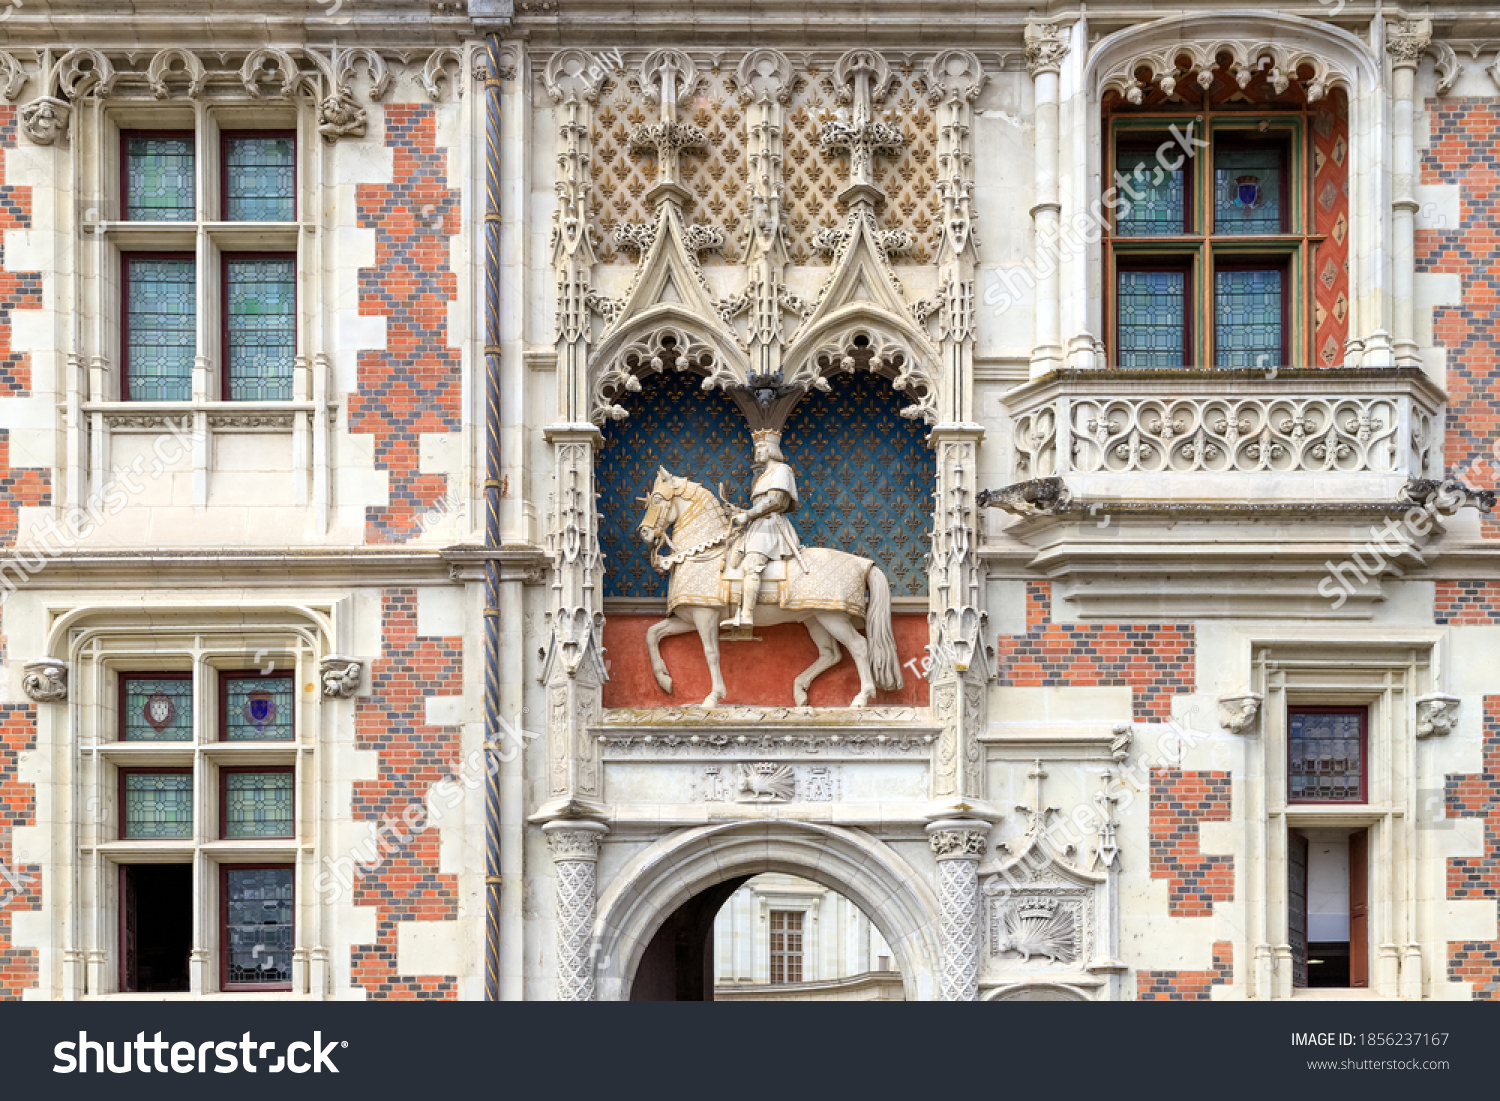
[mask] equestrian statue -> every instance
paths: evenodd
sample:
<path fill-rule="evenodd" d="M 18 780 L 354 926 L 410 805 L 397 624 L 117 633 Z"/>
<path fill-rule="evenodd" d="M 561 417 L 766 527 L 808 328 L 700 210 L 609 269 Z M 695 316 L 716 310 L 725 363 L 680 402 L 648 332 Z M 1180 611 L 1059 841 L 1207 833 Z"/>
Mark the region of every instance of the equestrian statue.
<path fill-rule="evenodd" d="M 873 700 L 876 689 L 899 690 L 903 682 L 891 624 L 891 600 L 888 579 L 872 560 L 831 548 L 803 548 L 789 517 L 800 503 L 794 474 L 781 453 L 778 432 L 762 430 L 754 432 L 754 476 L 749 507 L 737 507 L 704 486 L 659 467 L 638 533 L 650 546 L 653 566 L 669 575 L 667 617 L 649 628 L 647 638 L 653 671 L 660 687 L 670 695 L 674 684 L 659 650 L 662 638 L 697 630 L 712 677 L 712 690 L 701 706 L 715 708 L 726 695 L 720 664 L 720 631 L 728 641 L 754 640 L 753 626 L 802 622 L 818 650 L 817 660 L 794 679 L 795 705 L 807 706 L 808 688 L 817 676 L 841 660 L 840 643 L 850 651 L 860 675 L 860 690 L 849 706 L 861 708 Z"/>

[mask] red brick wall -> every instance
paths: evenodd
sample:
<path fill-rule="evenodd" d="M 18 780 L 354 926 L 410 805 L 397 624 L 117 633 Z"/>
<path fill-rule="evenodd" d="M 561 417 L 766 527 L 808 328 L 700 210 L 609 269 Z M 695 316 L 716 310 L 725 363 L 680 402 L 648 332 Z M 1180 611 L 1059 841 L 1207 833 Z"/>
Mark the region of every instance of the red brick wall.
<path fill-rule="evenodd" d="M 1460 190 L 1460 223 L 1418 231 L 1416 235 L 1416 271 L 1459 274 L 1462 279 L 1462 305 L 1434 308 L 1435 343 L 1446 348 L 1448 411 L 1444 462 L 1472 484 L 1486 489 L 1496 485 L 1495 444 L 1500 438 L 1500 233 L 1500 172 L 1494 160 L 1495 136 L 1500 130 L 1500 99 L 1455 97 L 1425 101 L 1430 118 L 1430 144 L 1422 156 L 1419 176 L 1423 184 L 1455 184 Z M 1500 537 L 1500 518 L 1490 514 L 1482 520 L 1485 537 Z"/>
<path fill-rule="evenodd" d="M 35 950 L 14 946 L 13 915 L 21 911 L 41 910 L 40 868 L 36 865 L 18 865 L 14 841 L 14 828 L 35 825 L 35 785 L 17 781 L 19 754 L 36 749 L 37 740 L 35 708 L 31 705 L 0 704 L 0 1000 L 19 1000 L 22 990 L 38 985 L 38 959 Z"/>
<path fill-rule="evenodd" d="M 7 184 L 4 179 L 4 158 L 0 156 L 0 397 L 27 397 L 31 391 L 30 355 L 11 350 L 11 316 L 16 309 L 41 309 L 42 304 L 40 272 L 13 272 L 4 267 L 3 230 L 31 228 L 32 187 Z M 51 471 L 37 468 L 13 469 L 10 462 L 10 431 L 0 426 L 0 546 L 12 544 L 18 536 L 18 508 L 51 505 Z M 0 104 L 0 150 L 16 146 L 16 106 Z"/>
<path fill-rule="evenodd" d="M 1050 611 L 1051 585 L 1047 582 L 1032 582 L 1027 585 L 1028 632 L 1022 636 L 999 636 L 996 652 L 998 685 L 1011 687 L 1070 686 L 1128 686 L 1135 690 L 1135 716 L 1142 721 L 1169 722 L 1172 696 L 1192 691 L 1195 675 L 1195 635 L 1191 624 L 1053 624 Z"/>
<path fill-rule="evenodd" d="M 1435 588 L 1435 623 L 1439 625 L 1462 626 L 1486 626 L 1500 624 L 1500 582 L 1475 580 L 1437 581 Z"/>
<path fill-rule="evenodd" d="M 1150 850 L 1150 877 L 1169 880 L 1169 913 L 1175 916 L 1211 916 L 1214 902 L 1234 899 L 1234 857 L 1202 855 L 1199 845 L 1199 823 L 1205 821 L 1229 821 L 1231 814 L 1231 781 L 1229 772 L 1185 771 L 1178 769 L 1153 769 L 1149 828 Z"/>
<path fill-rule="evenodd" d="M 390 104 L 385 109 L 385 144 L 394 151 L 394 181 L 387 185 L 360 185 L 357 190 L 358 225 L 376 230 L 376 266 L 360 272 L 359 314 L 387 317 L 386 349 L 361 352 L 358 358 L 358 387 L 348 403 L 350 432 L 374 434 L 376 469 L 389 472 L 389 504 L 367 509 L 366 534 L 371 543 L 403 543 L 420 533 L 418 520 L 450 491 L 447 475 L 419 473 L 419 434 L 461 431 L 461 355 L 448 345 L 447 303 L 456 297 L 456 276 L 450 269 L 450 237 L 460 230 L 460 194 L 446 186 L 447 149 L 436 148 L 434 110 L 430 105 Z"/>
<path fill-rule="evenodd" d="M 424 701 L 429 696 L 462 694 L 462 637 L 418 637 L 415 589 L 390 589 L 383 593 L 383 652 L 372 668 L 373 695 L 356 703 L 355 747 L 374 750 L 379 756 L 379 779 L 355 783 L 351 817 L 358 821 L 399 823 L 410 804 L 425 804 L 430 787 L 451 775 L 451 763 L 460 757 L 459 728 L 427 726 Z M 439 873 L 439 836 L 436 827 L 416 834 L 360 880 L 354 895 L 356 905 L 378 908 L 378 942 L 352 947 L 352 985 L 364 987 L 369 998 L 412 999 L 456 999 L 458 991 L 457 975 L 414 976 L 397 974 L 398 926 L 405 921 L 451 921 L 457 918 L 457 876 Z"/>
<path fill-rule="evenodd" d="M 1445 789 L 1447 815 L 1454 817 L 1479 817 L 1484 819 L 1485 846 L 1483 856 L 1448 859 L 1447 898 L 1495 900 L 1500 894 L 1500 694 L 1484 697 L 1484 738 L 1482 771 L 1477 774 L 1448 774 Z M 1471 983 L 1475 1000 L 1500 1000 L 1500 939 L 1487 942 L 1448 942 L 1448 980 Z"/>
<path fill-rule="evenodd" d="M 1211 987 L 1232 983 L 1234 975 L 1232 942 L 1215 942 L 1213 947 L 1214 961 L 1212 970 L 1203 971 L 1137 971 L 1137 1000 L 1144 1001 L 1168 1000 L 1205 1001 L 1211 1000 Z"/>
<path fill-rule="evenodd" d="M 22 990 L 38 986 L 38 958 L 35 950 L 14 945 L 13 914 L 41 909 L 40 868 L 36 865 L 18 865 L 13 833 L 17 827 L 35 825 L 35 784 L 18 782 L 19 755 L 37 748 L 36 709 L 28 704 L 0 704 L 0 1000 L 19 1000 Z M 11 350 L 11 316 L 16 309 L 41 309 L 42 303 L 40 272 L 13 272 L 4 267 L 3 239 L 0 235 L 0 397 L 27 397 L 31 391 L 30 355 Z M 0 547 L 15 544 L 19 531 L 19 508 L 51 505 L 51 471 L 39 468 L 12 468 L 9 429 L 0 428 Z M 31 227 L 32 188 L 4 182 L 4 158 L 0 156 L 0 231 Z M 0 104 L 0 150 L 16 147 L 16 106 Z M 0 635 L 0 663 L 6 659 L 5 639 Z"/>

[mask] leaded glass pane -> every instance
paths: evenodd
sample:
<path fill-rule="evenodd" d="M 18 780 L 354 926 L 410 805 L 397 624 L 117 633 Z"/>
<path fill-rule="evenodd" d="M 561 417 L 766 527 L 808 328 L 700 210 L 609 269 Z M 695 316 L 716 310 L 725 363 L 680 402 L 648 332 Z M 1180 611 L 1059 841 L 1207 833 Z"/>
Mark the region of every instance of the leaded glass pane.
<path fill-rule="evenodd" d="M 225 837 L 229 839 L 244 838 L 283 838 L 293 836 L 293 774 L 289 772 L 232 772 L 225 775 Z"/>
<path fill-rule="evenodd" d="M 193 780 L 190 773 L 152 773 L 128 772 L 124 779 L 124 813 L 121 836 L 126 839 L 190 839 L 193 835 Z"/>
<path fill-rule="evenodd" d="M 291 137 L 236 137 L 227 139 L 225 161 L 227 202 L 226 221 L 291 221 L 294 217 L 294 143 Z"/>
<path fill-rule="evenodd" d="M 1361 748 L 1361 717 L 1358 713 L 1328 714 L 1290 712 L 1289 717 L 1289 770 L 1292 801 L 1363 802 Z"/>
<path fill-rule="evenodd" d="M 224 689 L 226 694 L 227 724 L 224 740 L 291 740 L 294 735 L 294 715 L 293 680 L 286 677 L 249 676 L 226 678 Z"/>
<path fill-rule="evenodd" d="M 1119 365 L 1123 367 L 1162 368 L 1183 366 L 1185 333 L 1184 302 L 1186 273 L 1179 271 L 1120 271 L 1117 292 Z"/>
<path fill-rule="evenodd" d="M 1215 273 L 1216 364 L 1225 367 L 1262 367 L 1282 365 L 1282 271 L 1275 269 L 1265 270 L 1220 270 Z"/>
<path fill-rule="evenodd" d="M 1275 149 L 1221 149 L 1215 152 L 1215 216 L 1214 233 L 1224 235 L 1278 234 L 1283 232 L 1281 201 L 1282 169 L 1279 151 Z"/>
<path fill-rule="evenodd" d="M 190 400 L 196 343 L 196 288 L 194 260 L 187 258 L 131 258 L 128 262 L 127 287 L 128 372 L 130 400 Z"/>
<path fill-rule="evenodd" d="M 1117 179 L 1120 204 L 1116 209 L 1115 234 L 1121 236 L 1181 235 L 1184 231 L 1184 189 L 1185 171 L 1167 171 L 1158 163 L 1154 154 L 1132 153 L 1122 150 L 1118 160 L 1118 168 L 1124 179 L 1122 183 Z"/>
<path fill-rule="evenodd" d="M 132 677 L 126 680 L 122 738 L 129 741 L 191 741 L 193 718 L 193 682 L 187 678 L 167 678 Z"/>
<path fill-rule="evenodd" d="M 227 983 L 265 985 L 290 983 L 291 977 L 294 926 L 292 869 L 288 868 L 245 869 L 226 868 L 227 954 Z"/>
<path fill-rule="evenodd" d="M 292 376 L 296 350 L 295 291 L 295 259 L 288 258 L 231 260 L 227 266 L 229 400 L 290 400 L 292 396 Z"/>
<path fill-rule="evenodd" d="M 179 137 L 146 136 L 126 136 L 125 200 L 125 220 L 189 222 L 195 218 L 194 139 L 191 135 Z"/>

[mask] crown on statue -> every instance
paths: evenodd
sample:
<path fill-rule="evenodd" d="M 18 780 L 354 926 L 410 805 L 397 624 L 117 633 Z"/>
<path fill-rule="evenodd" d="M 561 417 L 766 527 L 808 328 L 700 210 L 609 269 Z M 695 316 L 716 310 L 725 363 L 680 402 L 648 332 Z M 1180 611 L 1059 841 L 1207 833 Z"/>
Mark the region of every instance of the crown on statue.
<path fill-rule="evenodd" d="M 757 443 L 768 440 L 779 443 L 781 436 L 780 430 L 766 428 L 752 431 L 752 435 L 753 441 Z"/>

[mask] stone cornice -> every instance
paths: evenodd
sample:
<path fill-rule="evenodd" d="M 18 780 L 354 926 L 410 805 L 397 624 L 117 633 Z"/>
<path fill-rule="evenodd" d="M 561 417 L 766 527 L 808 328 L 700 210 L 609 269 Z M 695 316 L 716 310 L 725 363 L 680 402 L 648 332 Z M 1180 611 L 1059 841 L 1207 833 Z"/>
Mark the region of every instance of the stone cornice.
<path fill-rule="evenodd" d="M 308 45 L 417 50 L 472 41 L 505 25 L 485 15 L 483 9 L 495 7 L 494 0 L 472 0 L 442 3 L 429 0 L 321 0 L 267 2 L 252 11 L 248 5 L 215 0 L 185 6 L 168 0 L 56 0 L 46 8 L 17 4 L 5 20 L 0 48 L 93 46 L 99 49 L 147 52 L 172 44 L 202 49 L 205 53 L 251 49 L 267 45 L 288 46 Z"/>
<path fill-rule="evenodd" d="M 155 550 L 79 550 L 48 558 L 45 567 L 17 588 L 36 591 L 53 590 L 65 586 L 98 589 L 168 586 L 175 588 L 223 589 L 229 587 L 264 588 L 311 585 L 449 584 L 456 580 L 447 549 L 379 549 Z M 18 561 L 13 551 L 0 552 L 0 567 L 8 579 L 23 571 L 5 565 Z"/>

